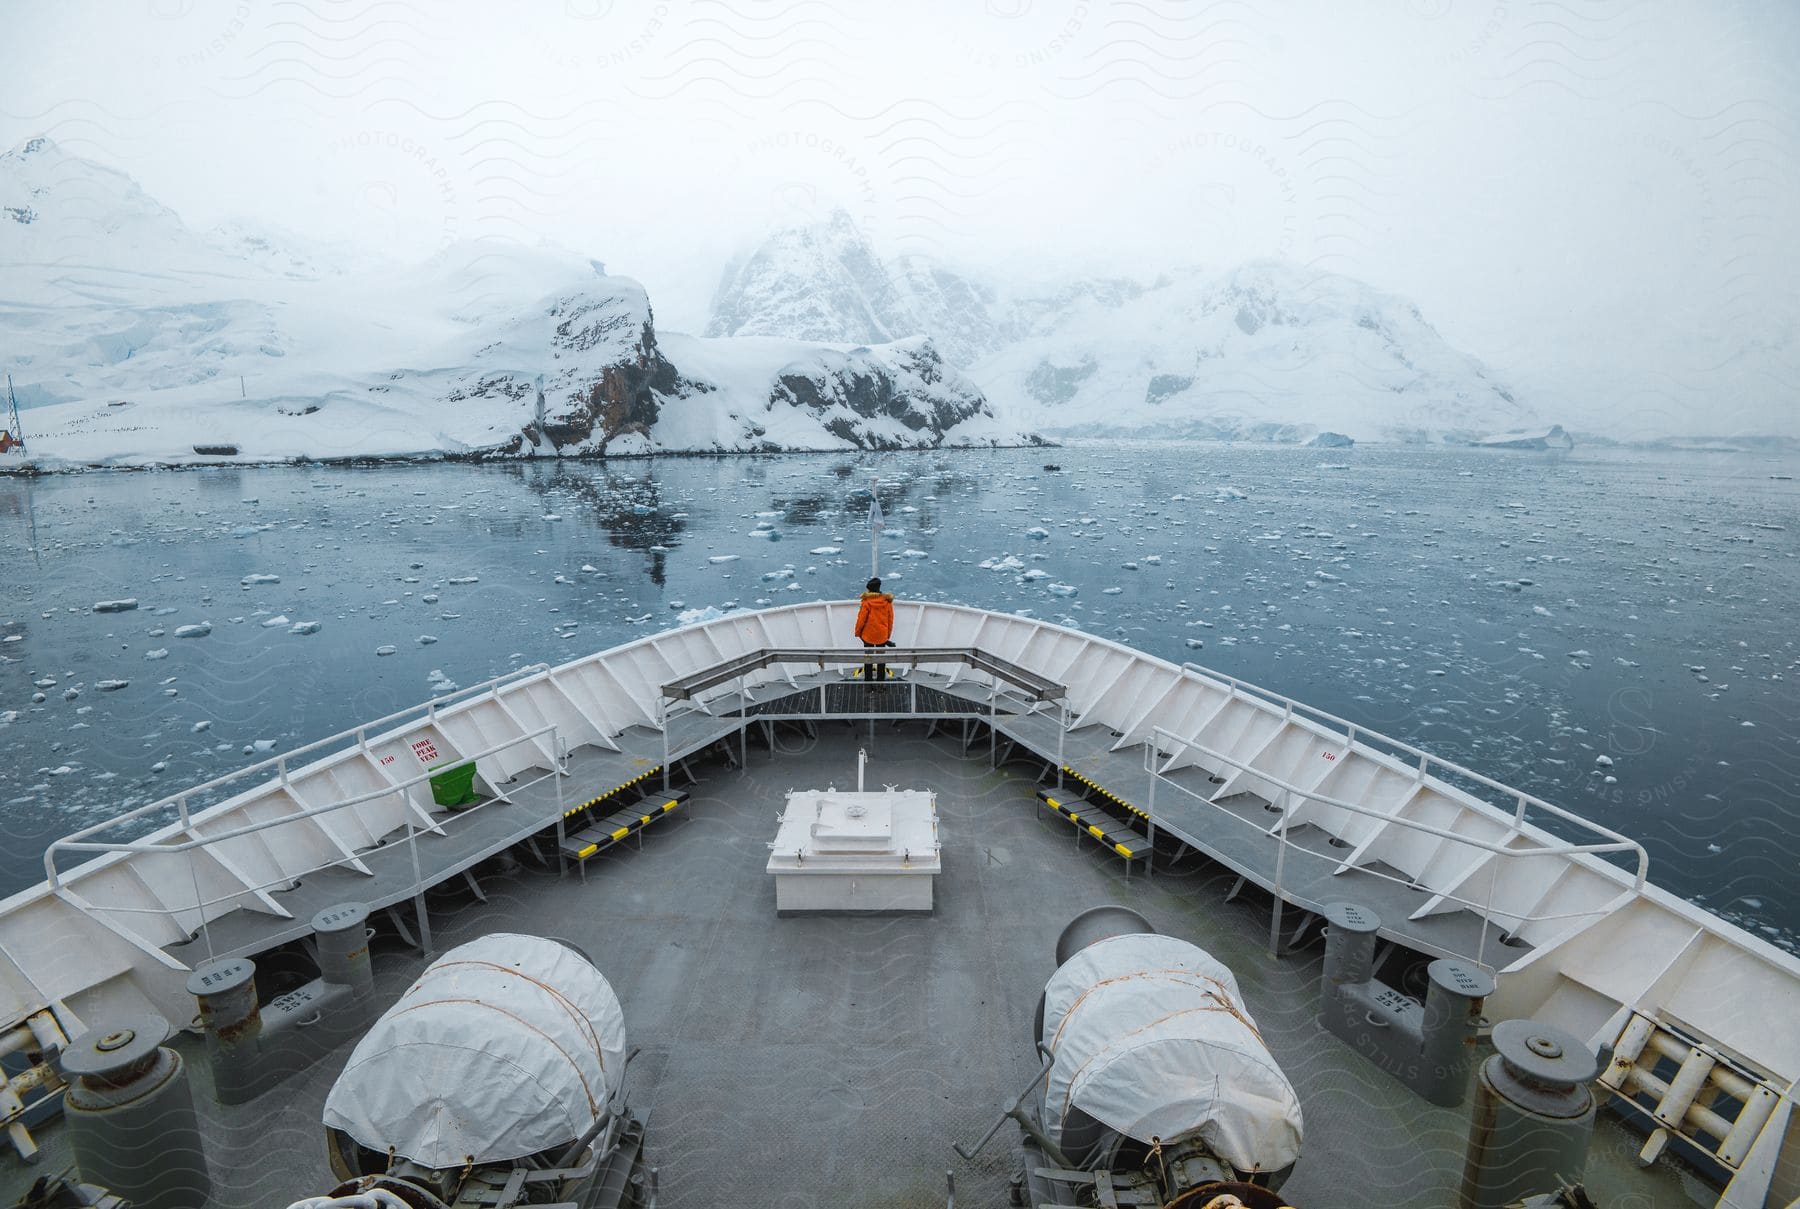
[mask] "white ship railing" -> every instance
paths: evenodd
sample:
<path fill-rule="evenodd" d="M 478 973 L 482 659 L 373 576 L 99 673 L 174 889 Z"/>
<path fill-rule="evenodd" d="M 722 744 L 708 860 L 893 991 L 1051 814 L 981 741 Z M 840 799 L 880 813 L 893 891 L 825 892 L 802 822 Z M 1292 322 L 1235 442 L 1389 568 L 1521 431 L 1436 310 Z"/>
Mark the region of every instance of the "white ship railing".
<path fill-rule="evenodd" d="M 53 842 L 43 854 L 47 881 L 52 891 L 62 888 L 54 854 L 60 849 L 107 852 L 142 851 L 133 845 L 89 847 L 75 843 L 106 830 L 115 829 L 158 812 L 176 811 L 179 829 L 186 831 L 194 822 L 188 802 L 209 792 L 274 768 L 278 782 L 287 783 L 289 762 L 301 756 L 328 749 L 354 738 L 356 747 L 367 753 L 369 731 L 418 715 L 433 721 L 439 709 L 453 702 L 468 703 L 481 696 L 495 697 L 501 685 L 549 671 L 549 664 L 538 663 L 450 692 L 249 765 L 114 816 Z M 318 810 L 283 816 L 284 821 L 327 812 Z M 359 800 L 370 800 L 396 791 L 393 787 Z M 157 845 L 155 851 L 171 851 L 168 845 Z"/>
<path fill-rule="evenodd" d="M 1429 776 L 1434 768 L 1496 791 L 1503 797 L 1512 801 L 1515 821 L 1523 825 L 1528 808 L 1539 809 L 1553 816 L 1636 848 L 1641 858 L 1637 877 L 1638 889 L 1644 884 L 1647 862 L 1642 849 L 1624 836 L 1543 799 L 1512 787 L 1459 764 L 1444 759 L 1418 747 L 1263 687 L 1249 683 L 1193 662 L 1183 662 L 1183 668 L 1225 684 L 1233 697 L 1241 692 L 1282 706 L 1285 718 L 1292 719 L 1296 714 L 1343 728 L 1345 744 L 1378 745 L 1401 752 L 1417 760 L 1417 778 Z M 1384 753 L 1375 748 L 1376 754 L 1393 755 L 1392 751 Z"/>
<path fill-rule="evenodd" d="M 1626 853 L 1636 854 L 1635 882 L 1615 900 L 1580 911 L 1501 915 L 1521 923 L 1604 916 L 1626 899 L 1641 892 L 1647 880 L 1648 856 L 1641 844 L 1604 827 L 1542 803 L 1545 807 L 1607 839 L 1585 844 L 1560 840 L 1523 823 L 1525 794 L 1512 824 L 1498 843 L 1379 810 L 1300 786 L 1258 769 L 1246 761 L 1156 726 L 1151 729 L 1156 741 L 1144 743 L 1144 768 L 1151 776 L 1146 812 L 1153 843 L 1159 821 L 1154 800 L 1159 782 L 1193 798 L 1231 820 L 1276 839 L 1279 843 L 1273 872 L 1275 900 L 1270 925 L 1270 949 L 1278 949 L 1282 904 L 1286 897 L 1284 874 L 1286 852 L 1294 845 L 1288 833 L 1294 799 L 1306 799 L 1423 834 L 1510 859 Z M 1158 762 L 1192 749 L 1226 765 L 1254 775 L 1257 781 L 1280 790 L 1289 800 L 1278 804 L 1280 820 L 1272 829 L 1257 825 L 1201 792 L 1168 778 Z M 1491 865 L 1486 899 L 1477 902 L 1447 891 L 1435 891 L 1430 906 L 1448 901 L 1480 911 L 1482 922 L 1474 963 L 1490 969 L 1485 960 L 1488 923 L 1495 919 L 1493 901 L 1499 865 Z M 1413 879 L 1398 877 L 1364 866 L 1354 866 L 1359 872 L 1415 889 L 1427 889 Z M 1534 841 L 1533 848 L 1509 847 L 1509 841 L 1523 836 Z M 1165 818 L 1160 822 L 1166 832 L 1176 833 Z M 1423 761 L 1416 777 L 1426 777 Z M 1165 743 L 1177 749 L 1174 753 L 1162 749 Z M 1340 871 L 1348 866 L 1340 860 Z"/>
<path fill-rule="evenodd" d="M 374 800 L 399 795 L 438 776 L 445 770 L 428 771 L 327 804 L 203 836 L 186 831 L 190 825 L 185 794 L 175 796 L 181 812 L 181 826 L 192 838 L 177 843 L 155 835 L 131 840 L 104 841 L 88 838 L 122 825 L 162 802 L 105 821 L 50 843 L 43 858 L 52 890 L 60 886 L 55 857 L 58 852 L 109 854 L 149 853 L 162 854 L 191 853 L 249 835 L 284 828 Z M 259 895 L 278 888 L 287 889 L 308 875 L 357 863 L 361 856 L 354 853 L 257 885 L 246 885 L 213 899 L 201 899 L 197 877 L 194 903 L 171 906 L 108 905 L 107 911 L 168 917 L 171 921 L 191 912 L 197 914 L 209 959 L 214 956 L 206 908 L 238 903 L 246 893 Z M 427 888 L 418 854 L 417 837 L 422 832 L 443 832 L 445 824 L 458 825 L 486 807 L 509 800 L 496 786 L 494 796 L 439 818 L 428 818 L 423 826 L 409 816 L 404 822 L 414 882 L 405 897 L 418 898 Z M 551 724 L 473 752 L 461 753 L 445 768 L 478 761 L 514 747 L 548 737 L 555 752 L 557 726 Z M 541 776 L 506 787 L 514 792 L 549 779 L 555 783 L 558 820 L 563 817 L 562 777 L 568 774 L 560 760 Z M 422 907 L 417 913 L 423 947 L 430 949 L 429 919 Z"/>

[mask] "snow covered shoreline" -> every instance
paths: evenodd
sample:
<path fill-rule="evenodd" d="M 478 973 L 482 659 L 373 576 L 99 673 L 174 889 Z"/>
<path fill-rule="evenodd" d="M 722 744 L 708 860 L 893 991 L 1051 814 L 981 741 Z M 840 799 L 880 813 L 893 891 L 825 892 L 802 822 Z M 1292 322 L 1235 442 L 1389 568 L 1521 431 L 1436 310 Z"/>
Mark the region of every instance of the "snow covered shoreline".
<path fill-rule="evenodd" d="M 508 451 L 503 448 L 383 455 L 306 456 L 195 456 L 188 460 L 125 459 L 91 462 L 55 459 L 0 460 L 0 478 L 31 478 L 101 472 L 178 472 L 270 467 L 372 468 L 397 465 L 476 464 L 524 464 L 536 462 L 596 462 L 744 458 L 824 457 L 871 451 L 849 446 L 840 448 L 652 450 L 550 454 Z M 887 452 L 930 453 L 971 453 L 1028 448 L 1058 449 L 1064 443 L 1037 437 L 1009 442 L 908 447 Z"/>
<path fill-rule="evenodd" d="M 196 233 L 124 175 L 36 138 L 0 156 L 0 312 L 8 328 L 5 353 L 22 402 L 27 457 L 0 455 L 0 473 L 156 465 L 312 463 L 1000 446 L 1033 443 L 1032 434 L 997 417 L 980 390 L 921 335 L 880 342 L 706 338 L 659 332 L 646 287 L 566 248 L 489 240 L 455 243 L 419 265 L 390 265 Z"/>

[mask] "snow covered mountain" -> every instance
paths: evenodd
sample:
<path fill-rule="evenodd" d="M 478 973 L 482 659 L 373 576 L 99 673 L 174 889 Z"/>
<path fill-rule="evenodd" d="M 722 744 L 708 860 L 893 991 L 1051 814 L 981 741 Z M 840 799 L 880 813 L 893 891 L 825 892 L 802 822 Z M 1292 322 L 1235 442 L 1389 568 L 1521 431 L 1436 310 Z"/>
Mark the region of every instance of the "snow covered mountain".
<path fill-rule="evenodd" d="M 0 356 L 14 374 L 35 466 L 212 461 L 193 447 L 237 447 L 239 460 L 457 455 L 550 456 L 1014 444 L 1030 438 L 996 419 L 979 390 L 922 339 L 873 346 L 873 341 L 713 340 L 660 334 L 644 287 L 564 249 L 485 242 L 452 245 L 421 265 L 380 264 L 239 224 L 199 235 L 123 175 L 34 138 L 0 159 Z"/>
<path fill-rule="evenodd" d="M 1484 365 L 1447 344 L 1412 303 L 1351 278 L 1272 261 L 1250 262 L 1221 274 L 1181 269 L 1147 284 L 1124 279 L 1080 279 L 1004 289 L 913 256 L 885 264 L 848 216 L 840 212 L 821 225 L 784 230 L 724 274 L 708 331 L 873 340 L 928 333 L 1008 418 L 1051 434 L 1173 436 L 1302 441 L 1329 429 L 1367 440 L 1456 441 L 1538 419 Z"/>

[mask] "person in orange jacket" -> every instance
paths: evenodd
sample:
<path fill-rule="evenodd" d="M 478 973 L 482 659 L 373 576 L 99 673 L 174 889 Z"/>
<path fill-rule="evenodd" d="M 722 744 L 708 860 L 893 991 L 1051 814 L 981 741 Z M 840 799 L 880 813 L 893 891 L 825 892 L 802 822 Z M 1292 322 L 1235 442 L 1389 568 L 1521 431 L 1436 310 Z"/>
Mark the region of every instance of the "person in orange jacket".
<path fill-rule="evenodd" d="M 890 640 L 893 628 L 894 615 L 892 594 L 882 592 L 880 578 L 871 578 L 860 598 L 860 605 L 853 634 L 869 649 L 893 645 Z M 866 663 L 863 668 L 864 678 L 867 682 L 887 679 L 886 664 Z"/>

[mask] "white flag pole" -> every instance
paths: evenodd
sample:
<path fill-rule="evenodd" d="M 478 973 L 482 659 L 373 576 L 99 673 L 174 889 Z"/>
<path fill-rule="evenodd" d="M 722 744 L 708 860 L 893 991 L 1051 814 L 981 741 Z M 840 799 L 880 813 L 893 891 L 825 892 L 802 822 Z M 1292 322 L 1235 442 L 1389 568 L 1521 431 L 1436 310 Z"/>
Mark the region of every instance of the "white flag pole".
<path fill-rule="evenodd" d="M 870 531 L 871 541 L 871 578 L 879 577 L 879 537 L 884 524 L 880 510 L 878 494 L 878 480 L 872 480 L 871 487 Z"/>

